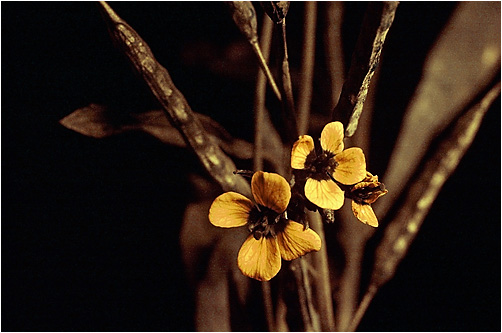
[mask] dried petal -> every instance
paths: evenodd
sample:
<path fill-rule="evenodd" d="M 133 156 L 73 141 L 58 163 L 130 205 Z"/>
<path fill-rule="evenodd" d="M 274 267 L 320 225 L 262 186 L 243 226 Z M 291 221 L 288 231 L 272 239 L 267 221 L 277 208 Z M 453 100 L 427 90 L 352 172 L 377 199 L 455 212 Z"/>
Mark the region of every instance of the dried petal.
<path fill-rule="evenodd" d="M 354 201 L 352 201 L 352 210 L 356 218 L 358 218 L 360 221 L 373 227 L 378 227 L 378 221 L 376 216 L 370 204 L 361 204 L 357 203 Z"/>

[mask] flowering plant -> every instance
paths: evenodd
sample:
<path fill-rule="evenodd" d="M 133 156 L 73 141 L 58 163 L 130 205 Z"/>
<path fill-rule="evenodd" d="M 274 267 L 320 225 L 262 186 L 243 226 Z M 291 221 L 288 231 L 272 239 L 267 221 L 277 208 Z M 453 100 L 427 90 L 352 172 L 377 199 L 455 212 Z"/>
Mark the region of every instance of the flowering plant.
<path fill-rule="evenodd" d="M 195 176 L 196 200 L 188 207 L 180 234 L 180 243 L 187 273 L 194 288 L 196 329 L 204 331 L 228 331 L 238 318 L 259 330 L 309 330 L 327 331 L 356 329 L 377 290 L 391 278 L 408 250 L 438 193 L 472 142 L 484 115 L 500 91 L 500 83 L 488 88 L 491 75 L 499 69 L 500 54 L 497 42 L 490 38 L 475 39 L 468 28 L 486 27 L 485 36 L 496 35 L 490 22 L 497 22 L 492 5 L 463 4 L 429 53 L 416 94 L 402 116 L 402 129 L 385 168 L 378 164 L 381 152 L 370 154 L 370 119 L 363 119 L 373 112 L 374 73 L 380 65 L 380 56 L 398 6 L 397 2 L 369 3 L 350 65 L 345 72 L 341 36 L 333 38 L 331 31 L 341 31 L 341 3 L 322 4 L 328 20 L 324 23 L 328 68 L 329 78 L 318 73 L 330 93 L 316 92 L 322 102 L 313 99 L 315 53 L 317 1 L 302 4 L 305 14 L 305 32 L 301 68 L 292 75 L 288 53 L 286 18 L 295 15 L 295 5 L 288 2 L 261 2 L 262 19 L 259 39 L 257 14 L 253 2 L 228 2 L 231 15 L 260 66 L 256 82 L 253 143 L 234 137 L 212 118 L 194 112 L 166 69 L 155 58 L 147 43 L 104 1 L 100 5 L 111 35 L 154 96 L 162 109 L 129 116 L 125 122 L 107 120 L 110 115 L 105 107 L 93 103 L 60 120 L 63 125 L 86 135 L 101 138 L 132 130 L 141 130 L 170 145 L 190 148 L 211 180 Z M 258 287 L 266 324 L 244 319 L 238 315 L 253 307 Z M 369 239 L 379 240 L 368 278 L 362 279 L 365 247 Z M 213 66 L 228 75 L 242 51 L 242 45 L 236 45 L 233 55 Z M 277 66 L 270 68 L 270 47 L 275 47 Z M 385 172 L 383 178 L 389 189 L 369 169 Z M 234 66 L 240 70 L 253 67 L 243 60 Z M 224 116 L 232 112 L 220 104 Z M 298 99 L 294 99 L 295 85 Z"/>

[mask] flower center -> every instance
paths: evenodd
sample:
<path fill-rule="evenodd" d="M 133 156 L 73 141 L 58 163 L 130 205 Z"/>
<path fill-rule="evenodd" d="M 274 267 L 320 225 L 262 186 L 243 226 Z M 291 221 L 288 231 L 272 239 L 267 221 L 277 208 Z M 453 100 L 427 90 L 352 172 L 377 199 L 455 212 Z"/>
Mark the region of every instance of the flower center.
<path fill-rule="evenodd" d="M 248 222 L 248 230 L 252 233 L 254 238 L 258 240 L 262 237 L 276 237 L 276 230 L 277 225 L 282 218 L 282 214 L 279 214 L 271 209 L 260 205 L 256 205 L 251 211 L 249 215 Z"/>
<path fill-rule="evenodd" d="M 330 152 L 326 151 L 322 151 L 319 153 L 312 151 L 307 157 L 305 164 L 305 168 L 309 173 L 309 177 L 318 180 L 325 180 L 330 179 L 330 176 L 334 171 L 337 165 L 337 164 L 334 158 L 334 154 Z"/>

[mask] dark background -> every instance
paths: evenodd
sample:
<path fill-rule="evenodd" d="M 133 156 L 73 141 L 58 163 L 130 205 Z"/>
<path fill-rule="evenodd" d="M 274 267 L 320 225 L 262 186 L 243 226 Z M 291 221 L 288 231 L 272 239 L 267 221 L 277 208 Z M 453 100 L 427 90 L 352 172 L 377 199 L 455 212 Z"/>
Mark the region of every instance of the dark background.
<path fill-rule="evenodd" d="M 128 133 L 101 140 L 84 137 L 59 125 L 58 120 L 75 110 L 91 103 L 102 103 L 124 113 L 155 108 L 156 104 L 148 91 L 111 43 L 97 6 L 93 3 L 56 3 L 2 2 L 2 331 L 193 331 L 193 297 L 185 278 L 179 252 L 178 235 L 184 207 L 190 200 L 188 172 L 202 172 L 196 160 L 180 148 L 168 147 L 143 133 Z M 360 326 L 363 331 L 500 331 L 500 97 L 486 116 L 475 142 L 441 192 L 408 255 L 399 267 L 396 277 L 377 294 Z M 112 3 L 112 7 L 148 42 L 160 63 L 166 67 L 194 110 L 210 115 L 221 123 L 233 134 L 251 140 L 252 128 L 253 68 L 239 72 L 217 59 L 229 59 L 229 46 L 241 45 L 242 38 L 230 19 L 223 3 Z M 456 3 L 402 2 L 384 48 L 380 88 L 377 95 L 375 127 L 382 129 L 372 143 L 373 172 L 382 175 L 399 127 L 397 118 L 389 115 L 402 113 L 420 77 L 421 65 L 428 50 L 454 8 Z M 347 59 L 351 54 L 365 7 L 364 3 L 347 3 L 344 31 Z M 291 8 L 291 22 L 301 21 L 301 11 Z M 292 28 L 291 39 L 301 42 L 301 34 Z M 292 63 L 300 56 L 291 53 Z M 313 89 L 323 86 L 318 81 Z"/>

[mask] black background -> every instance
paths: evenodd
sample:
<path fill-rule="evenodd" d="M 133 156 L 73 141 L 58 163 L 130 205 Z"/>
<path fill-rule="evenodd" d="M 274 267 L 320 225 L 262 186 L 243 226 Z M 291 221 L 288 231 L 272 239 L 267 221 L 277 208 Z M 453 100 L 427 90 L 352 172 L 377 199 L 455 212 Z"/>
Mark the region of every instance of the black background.
<path fill-rule="evenodd" d="M 196 160 L 180 148 L 167 147 L 143 133 L 128 133 L 101 140 L 84 137 L 59 125 L 58 120 L 75 110 L 91 103 L 102 103 L 122 112 L 140 111 L 156 107 L 153 98 L 112 44 L 95 3 L 30 3 L 2 2 L 2 331 L 159 331 L 194 331 L 192 294 L 186 282 L 179 253 L 178 234 L 185 204 L 191 200 L 187 172 L 200 170 Z M 378 293 L 361 324 L 360 331 L 500 331 L 500 98 L 484 119 L 477 138 L 454 174 L 445 185 L 395 278 Z M 254 77 L 219 75 L 196 62 L 206 57 L 205 51 L 195 52 L 195 61 L 187 61 L 187 47 L 203 41 L 217 50 L 242 39 L 229 17 L 223 3 L 112 3 L 112 7 L 148 42 L 160 63 L 166 67 L 194 110 L 213 116 L 233 134 L 252 140 L 251 106 Z M 376 133 L 370 158 L 377 174 L 382 175 L 399 127 L 398 119 L 389 115 L 402 113 L 420 77 L 420 69 L 426 53 L 454 8 L 456 3 L 424 3 L 402 2 L 385 46 L 374 123 L 382 131 Z M 347 58 L 351 54 L 365 4 L 347 3 L 345 29 Z"/>

